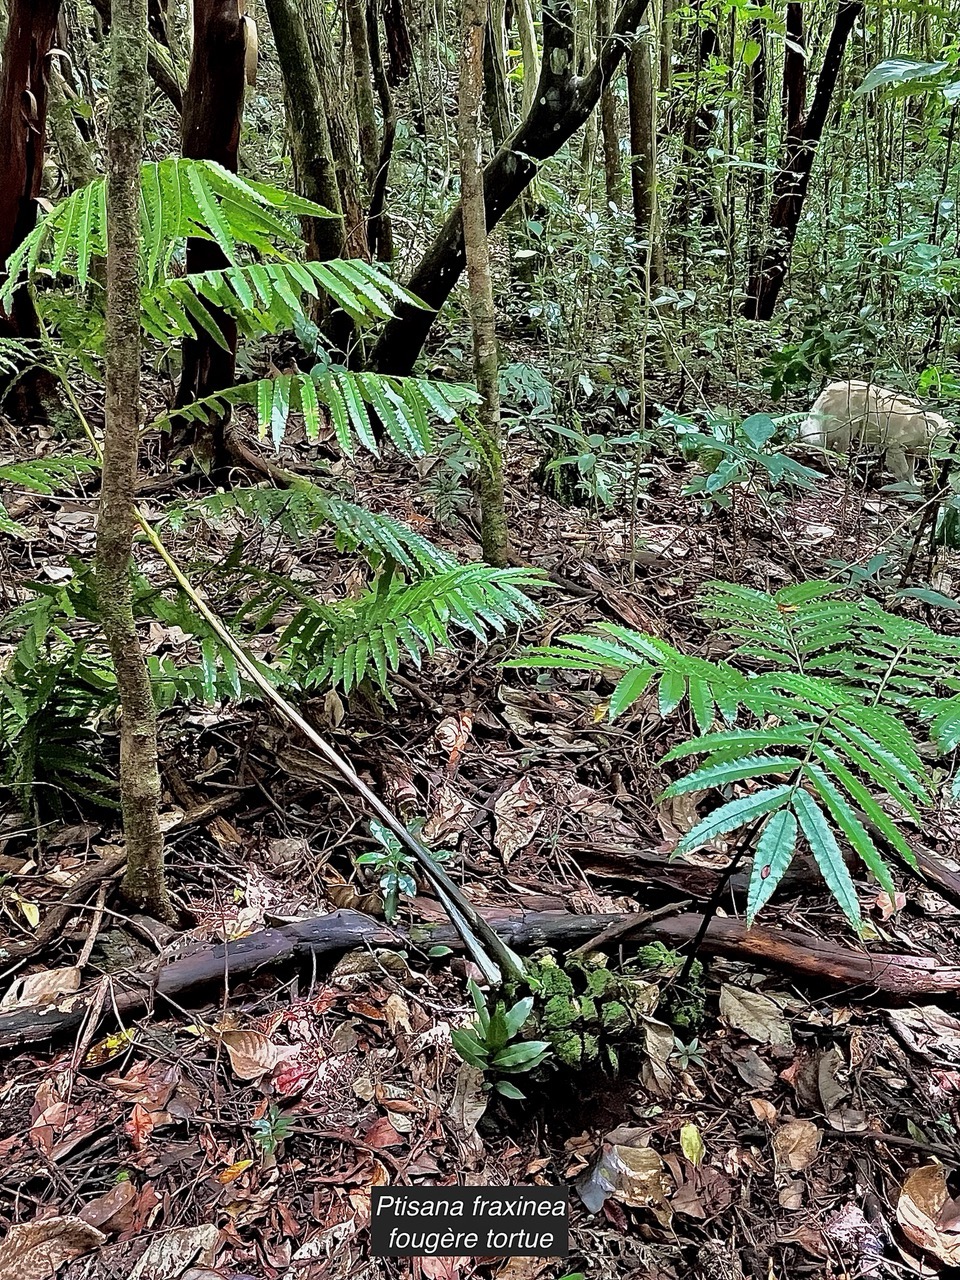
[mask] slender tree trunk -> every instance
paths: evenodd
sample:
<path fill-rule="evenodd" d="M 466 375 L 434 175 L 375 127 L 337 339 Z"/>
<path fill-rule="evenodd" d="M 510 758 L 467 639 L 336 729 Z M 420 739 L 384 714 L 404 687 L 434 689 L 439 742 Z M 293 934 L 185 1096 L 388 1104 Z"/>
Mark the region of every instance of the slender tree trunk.
<path fill-rule="evenodd" d="M 743 314 L 748 318 L 766 320 L 771 318 L 786 276 L 818 145 L 822 136 L 848 38 L 864 7 L 861 0 L 841 0 L 828 43 L 809 113 L 804 118 L 805 71 L 802 56 L 788 49 L 784 74 L 787 123 L 785 151 L 781 166 L 774 179 L 772 200 L 768 223 L 768 244 L 748 285 Z M 792 12 L 801 6 L 792 0 L 788 10 L 788 30 Z M 791 20 L 796 24 L 800 15 L 794 15 Z"/>
<path fill-rule="evenodd" d="M 768 148 L 767 142 L 768 118 L 767 84 L 768 80 L 766 23 L 761 19 L 752 19 L 748 25 L 748 35 L 759 50 L 747 70 L 748 91 L 751 105 L 751 125 L 750 154 L 753 167 L 747 174 L 747 243 L 748 277 L 756 273 L 759 263 L 764 212 L 766 203 L 767 181 L 766 167 Z"/>
<path fill-rule="evenodd" d="M 389 85 L 394 88 L 407 79 L 411 72 L 413 61 L 413 53 L 409 28 L 402 0 L 383 0 L 382 13 L 388 54 L 387 76 Z"/>
<path fill-rule="evenodd" d="M 609 205 L 619 206 L 622 195 L 623 173 L 619 136 L 617 127 L 616 98 L 611 84 L 601 93 L 600 106 L 600 115 L 603 149 L 606 198 Z M 612 30 L 614 17 L 613 0 L 596 0 L 596 13 L 598 45 L 608 38 Z"/>
<path fill-rule="evenodd" d="M 326 118 L 324 97 L 314 66 L 304 24 L 296 0 L 265 0 L 283 77 L 291 120 L 294 152 L 299 194 L 321 205 L 337 216 L 330 218 L 310 218 L 307 238 L 313 259 L 322 261 L 342 257 L 344 249 L 344 231 L 339 187 Z"/>
<path fill-rule="evenodd" d="M 246 33 L 241 0 L 193 0 L 194 19 L 192 56 L 182 118 L 182 151 L 185 158 L 214 160 L 233 173 L 237 172 L 245 80 Z M 209 308 L 228 344 L 222 348 L 206 331 L 183 343 L 182 370 L 176 405 L 182 406 L 234 384 L 238 332 L 234 319 L 218 308 Z M 215 415 L 206 423 L 188 423 L 186 431 L 178 434 L 176 445 L 189 444 L 197 462 L 206 470 L 220 471 L 228 462 L 226 435 L 228 416 Z M 186 268 L 188 274 L 224 268 L 228 261 L 216 242 L 195 238 L 187 241 Z"/>
<path fill-rule="evenodd" d="M 699 208 L 702 225 L 710 225 L 716 222 L 717 216 L 712 191 L 711 175 L 708 169 L 706 153 L 715 135 L 716 118 L 708 103 L 703 101 L 705 72 L 711 58 L 719 49 L 719 37 L 715 22 L 711 19 L 711 24 L 700 29 L 692 95 L 692 106 L 685 123 L 681 148 L 682 168 L 675 195 L 675 202 L 678 206 L 678 224 L 684 228 L 690 228 L 692 210 Z"/>
<path fill-rule="evenodd" d="M 327 125 L 340 194 L 340 204 L 344 218 L 344 253 L 346 257 L 367 259 L 369 255 L 360 174 L 353 126 L 348 113 L 342 63 L 334 53 L 329 22 L 323 0 L 299 0 L 298 7 L 302 15 L 310 51 L 322 92 Z"/>
<path fill-rule="evenodd" d="M 384 69 L 376 0 L 370 0 L 367 12 L 368 42 L 370 53 L 372 76 L 379 100 L 383 125 L 377 169 L 370 195 L 367 232 L 372 252 L 380 262 L 391 262 L 394 257 L 394 244 L 392 220 L 386 210 L 387 195 L 389 190 L 390 168 L 396 133 L 397 117 L 390 85 L 389 73 Z"/>
<path fill-rule="evenodd" d="M 0 274 L 8 257 L 35 227 L 41 185 L 46 134 L 48 90 L 48 54 L 54 43 L 61 0 L 10 0 L 0 80 Z M 28 290 L 20 288 L 14 296 L 9 315 L 0 311 L 0 333 L 30 337 L 38 335 L 37 319 Z"/>
<path fill-rule="evenodd" d="M 77 125 L 64 79 L 58 70 L 51 68 L 49 115 L 52 134 L 60 154 L 64 169 L 71 187 L 75 189 L 86 185 L 99 176 L 99 169 L 93 158 L 93 147 L 82 136 Z"/>
<path fill-rule="evenodd" d="M 131 572 L 140 416 L 140 235 L 139 204 L 146 89 L 147 0 L 114 0 L 111 39 L 110 108 L 107 151 L 107 203 L 108 237 L 105 347 L 106 387 L 102 482 L 97 525 L 96 573 L 99 608 L 116 675 L 121 702 L 120 783 L 127 863 L 123 894 L 139 908 L 162 920 L 174 915 L 165 883 L 162 835 L 158 821 L 159 785 L 155 706 L 133 616 Z"/>
<path fill-rule="evenodd" d="M 522 94 L 522 113 L 525 118 L 532 109 L 540 73 L 540 60 L 531 0 L 514 0 L 514 13 L 521 49 L 523 69 Z"/>
<path fill-rule="evenodd" d="M 366 185 L 368 206 L 377 175 L 380 146 L 379 142 L 365 0 L 346 0 L 346 13 L 353 64 L 361 162 Z"/>
<path fill-rule="evenodd" d="M 167 6 L 151 5 L 147 58 L 148 73 L 158 88 L 170 101 L 179 114 L 183 112 L 183 98 L 179 69 L 169 41 L 166 22 Z M 109 31 L 111 22 L 111 0 L 92 0 L 94 9 L 102 19 L 105 32 Z"/>
<path fill-rule="evenodd" d="M 486 113 L 491 130 L 494 148 L 499 150 L 512 130 L 511 114 L 507 85 L 505 14 L 504 0 L 488 0 L 488 17 L 485 30 L 483 56 Z"/>
<path fill-rule="evenodd" d="M 507 564 L 508 534 L 504 503 L 504 485 L 494 301 L 484 205 L 481 123 L 484 80 L 483 61 L 486 0 L 464 0 L 459 99 L 459 134 L 462 220 L 475 355 L 476 382 L 481 398 L 479 415 L 483 448 L 480 461 L 481 536 L 485 560 L 501 568 Z"/>
<path fill-rule="evenodd" d="M 596 106 L 601 92 L 616 72 L 647 6 L 647 0 L 623 0 L 613 34 L 599 51 L 596 63 L 585 76 L 575 73 L 571 0 L 545 0 L 543 15 L 543 54 L 540 79 L 531 112 L 483 170 L 487 230 L 494 228 L 535 177 L 540 161 L 554 155 L 584 122 Z M 395 317 L 387 323 L 373 354 L 372 365 L 379 372 L 406 374 L 413 368 L 435 316 L 455 286 L 465 266 L 463 223 L 459 206 L 452 211 L 406 286 L 434 311 L 398 305 Z"/>
<path fill-rule="evenodd" d="M 292 134 L 294 169 L 299 194 L 318 203 L 336 216 L 326 218 L 312 217 L 302 219 L 310 260 L 324 261 L 342 257 L 345 251 L 345 234 L 339 184 L 327 123 L 323 93 L 314 65 L 305 27 L 297 0 L 265 0 L 284 81 Z M 316 320 L 329 341 L 346 356 L 355 337 L 354 326 L 345 311 L 323 301 L 316 312 Z"/>
<path fill-rule="evenodd" d="M 653 219 L 656 189 L 655 143 L 656 134 L 654 113 L 655 109 L 650 46 L 647 38 L 641 36 L 635 43 L 627 61 L 627 75 L 631 154 L 631 186 L 635 233 L 638 240 L 645 240 L 654 234 Z"/>

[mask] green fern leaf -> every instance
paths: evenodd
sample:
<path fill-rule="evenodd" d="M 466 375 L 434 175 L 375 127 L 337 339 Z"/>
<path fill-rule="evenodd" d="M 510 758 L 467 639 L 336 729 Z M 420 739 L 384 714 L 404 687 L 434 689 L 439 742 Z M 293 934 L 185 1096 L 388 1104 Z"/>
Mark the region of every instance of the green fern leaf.
<path fill-rule="evenodd" d="M 842 794 L 823 770 L 815 765 L 809 765 L 804 769 L 805 776 L 819 796 L 836 824 L 846 837 L 852 847 L 883 888 L 893 898 L 896 890 L 889 870 L 873 840 Z"/>
<path fill-rule="evenodd" d="M 747 756 L 735 760 L 703 767 L 670 784 L 663 792 L 664 798 L 695 791 L 726 786 L 734 782 L 775 774 L 793 773 L 802 763 L 794 757 Z"/>
<path fill-rule="evenodd" d="M 766 823 L 760 836 L 754 856 L 748 891 L 746 918 L 748 927 L 751 927 L 758 913 L 769 900 L 782 880 L 795 855 L 798 829 L 795 815 L 790 809 L 781 809 L 773 814 Z"/>
<path fill-rule="evenodd" d="M 805 790 L 797 789 L 793 797 L 793 807 L 801 828 L 830 891 L 848 920 L 859 930 L 861 923 L 861 913 L 856 891 L 835 836 L 823 812 Z"/>
<path fill-rule="evenodd" d="M 781 784 L 771 788 L 732 800 L 719 807 L 700 822 L 679 841 L 675 851 L 677 855 L 691 852 L 715 839 L 747 824 L 785 804 L 795 789 L 791 784 Z"/>

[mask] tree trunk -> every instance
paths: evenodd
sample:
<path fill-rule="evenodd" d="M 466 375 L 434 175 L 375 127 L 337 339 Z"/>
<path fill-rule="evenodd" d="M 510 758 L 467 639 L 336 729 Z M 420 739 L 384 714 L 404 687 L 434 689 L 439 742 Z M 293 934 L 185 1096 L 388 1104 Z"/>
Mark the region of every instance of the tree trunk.
<path fill-rule="evenodd" d="M 304 219 L 309 258 L 318 262 L 343 257 L 345 241 L 339 186 L 326 119 L 324 97 L 314 66 L 304 24 L 296 0 L 266 0 L 266 7 L 274 37 L 284 82 L 293 135 L 294 166 L 299 194 L 325 207 L 337 217 Z M 324 304 L 318 317 L 320 327 L 332 343 L 344 353 L 349 350 L 354 332 L 350 318 L 340 309 Z"/>
<path fill-rule="evenodd" d="M 532 109 L 540 73 L 540 60 L 531 0 L 514 0 L 514 16 L 519 37 L 522 58 L 523 74 L 521 103 L 523 116 L 526 117 Z"/>
<path fill-rule="evenodd" d="M 464 0 L 459 97 L 459 133 L 462 221 L 475 356 L 476 383 L 482 400 L 478 412 L 482 446 L 479 462 L 479 487 L 481 511 L 481 538 L 485 560 L 496 567 L 506 567 L 508 554 L 507 522 L 504 507 L 504 483 L 494 302 L 484 203 L 481 122 L 483 100 L 486 0 Z"/>
<path fill-rule="evenodd" d="M 693 208 L 699 208 L 702 225 L 712 225 L 718 220 L 713 198 L 711 174 L 707 171 L 707 151 L 714 137 L 717 117 L 701 99 L 703 88 L 704 71 L 719 47 L 719 37 L 715 24 L 700 29 L 692 95 L 693 103 L 685 123 L 681 146 L 681 175 L 677 184 L 674 201 L 678 208 L 678 225 L 683 228 L 690 228 Z"/>
<path fill-rule="evenodd" d="M 245 81 L 246 32 L 241 0 L 193 0 L 193 46 L 182 120 L 182 154 L 188 158 L 212 160 L 237 173 Z M 234 384 L 238 328 L 234 320 L 218 308 L 209 308 L 227 343 L 223 348 L 205 332 L 183 342 L 182 371 L 177 397 L 179 407 Z M 219 471 L 229 462 L 225 438 L 228 415 L 215 415 L 207 423 L 190 423 L 175 443 L 189 443 L 196 461 L 205 469 Z M 228 263 L 216 242 L 194 238 L 187 240 L 186 274 L 221 269 Z"/>
<path fill-rule="evenodd" d="M 641 37 L 636 41 L 627 61 L 627 76 L 631 155 L 631 187 L 635 234 L 638 240 L 643 241 L 653 236 L 656 185 L 654 97 L 650 46 L 647 38 Z"/>
<path fill-rule="evenodd" d="M 368 41 L 373 79 L 379 99 L 383 126 L 377 169 L 370 195 L 367 230 L 371 251 L 380 262 L 392 262 L 394 257 L 394 245 L 392 221 L 385 208 L 389 189 L 390 167 L 396 132 L 397 117 L 390 86 L 389 73 L 384 69 L 380 37 L 380 31 L 375 0 L 371 0 L 367 12 Z"/>
<path fill-rule="evenodd" d="M 804 118 L 805 74 L 802 56 L 788 49 L 785 60 L 784 79 L 787 125 L 784 158 L 773 183 L 773 193 L 768 222 L 768 244 L 748 284 L 743 313 L 749 319 L 770 320 L 786 276 L 818 145 L 822 136 L 848 38 L 864 7 L 861 0 L 841 0 L 827 47 L 809 113 Z M 788 7 L 788 21 L 792 10 L 799 10 L 800 5 L 793 0 Z"/>
<path fill-rule="evenodd" d="M 747 172 L 747 241 L 748 279 L 756 273 L 760 259 L 763 215 L 766 202 L 767 180 L 766 172 L 768 119 L 767 86 L 767 44 L 766 25 L 763 19 L 752 19 L 748 25 L 748 35 L 759 51 L 746 72 L 751 106 L 751 124 L 750 155 L 753 168 Z"/>
<path fill-rule="evenodd" d="M 602 93 L 600 103 L 600 115 L 603 149 L 606 199 L 609 205 L 619 206 L 622 195 L 623 174 L 616 114 L 616 99 L 611 83 Z M 613 22 L 613 0 L 596 0 L 597 37 L 599 46 L 610 34 Z"/>
<path fill-rule="evenodd" d="M 93 147 L 81 134 L 71 106 L 71 100 L 64 78 L 56 68 L 51 68 L 49 100 L 49 116 L 53 138 L 59 151 L 64 170 L 71 188 L 74 189 L 85 186 L 99 176 L 99 169 L 93 157 Z"/>
<path fill-rule="evenodd" d="M 511 113 L 507 84 L 505 14 L 504 0 L 488 0 L 489 13 L 486 25 L 483 52 L 483 65 L 486 112 L 493 140 L 494 149 L 499 149 L 512 131 Z"/>
<path fill-rule="evenodd" d="M 380 148 L 374 97 L 373 80 L 365 0 L 346 0 L 346 13 L 353 65 L 355 86 L 355 101 L 357 114 L 361 161 L 367 192 L 368 208 L 377 173 Z"/>
<path fill-rule="evenodd" d="M 302 15 L 310 51 L 320 85 L 340 195 L 340 204 L 344 217 L 344 253 L 346 257 L 367 259 L 369 255 L 359 169 L 352 126 L 346 108 L 342 62 L 333 51 L 329 22 L 322 0 L 300 0 L 298 7 Z"/>
<path fill-rule="evenodd" d="M 9 256 L 35 227 L 42 178 L 47 118 L 48 84 L 48 54 L 54 43 L 61 0 L 10 0 L 0 82 L 0 273 Z M 30 294 L 24 287 L 15 293 L 9 315 L 0 310 L 0 332 L 9 336 L 34 337 L 40 332 Z"/>
<path fill-rule="evenodd" d="M 624 0 L 611 39 L 606 41 L 588 75 L 575 75 L 571 0 L 546 0 L 543 13 L 543 54 L 540 78 L 532 109 L 512 137 L 487 164 L 483 174 L 487 230 L 494 228 L 536 175 L 539 162 L 555 154 L 586 120 L 619 66 L 629 44 L 626 38 L 636 30 L 646 9 L 648 0 Z M 381 373 L 406 374 L 413 368 L 437 311 L 450 295 L 465 266 L 462 216 L 459 205 L 451 213 L 406 286 L 434 311 L 398 305 L 396 316 L 388 322 L 373 354 L 372 366 Z"/>
<path fill-rule="evenodd" d="M 155 704 L 133 617 L 131 572 L 140 416 L 140 183 L 146 91 L 147 0 L 114 0 L 111 42 L 110 103 L 107 150 L 107 217 L 108 233 L 105 350 L 105 421 L 101 490 L 97 524 L 96 571 L 98 603 L 120 693 L 120 781 L 127 863 L 123 894 L 140 909 L 162 920 L 174 916 L 165 883 L 162 835 L 158 821 L 159 785 Z"/>
<path fill-rule="evenodd" d="M 168 98 L 180 115 L 183 108 L 183 96 L 177 63 L 170 46 L 166 23 L 167 5 L 150 4 L 150 33 L 148 37 L 147 62 L 148 72 L 158 89 Z M 111 0 L 92 0 L 93 7 L 102 20 L 104 32 L 109 32 L 111 21 Z"/>
<path fill-rule="evenodd" d="M 402 0 L 382 0 L 382 14 L 386 38 L 388 59 L 387 72 L 388 84 L 392 87 L 396 87 L 408 78 L 412 69 L 413 53 L 408 23 Z"/>

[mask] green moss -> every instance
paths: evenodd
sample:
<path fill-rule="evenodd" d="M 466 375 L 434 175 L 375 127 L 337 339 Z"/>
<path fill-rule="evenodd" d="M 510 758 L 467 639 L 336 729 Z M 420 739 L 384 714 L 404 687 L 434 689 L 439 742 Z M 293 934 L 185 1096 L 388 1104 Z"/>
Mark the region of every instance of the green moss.
<path fill-rule="evenodd" d="M 602 1012 L 602 1023 L 605 1032 L 612 1035 L 625 1035 L 634 1024 L 634 1019 L 627 1007 L 619 1001 L 611 1001 L 604 1006 Z"/>

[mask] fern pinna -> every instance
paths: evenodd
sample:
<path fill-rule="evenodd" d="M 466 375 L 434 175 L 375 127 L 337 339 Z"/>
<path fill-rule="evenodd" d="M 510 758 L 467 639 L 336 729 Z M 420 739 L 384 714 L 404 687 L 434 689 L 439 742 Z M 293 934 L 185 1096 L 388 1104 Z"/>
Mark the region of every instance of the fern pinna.
<path fill-rule="evenodd" d="M 631 709 L 643 695 L 663 717 L 686 705 L 699 734 L 666 753 L 665 762 L 700 757 L 696 768 L 667 787 L 664 796 L 718 789 L 724 800 L 678 842 L 679 855 L 738 830 L 756 838 L 746 911 L 750 923 L 782 880 L 802 838 L 813 855 L 829 889 L 851 923 L 861 926 L 860 908 L 843 849 L 851 850 L 890 895 L 895 888 L 880 846 L 894 851 L 915 868 L 915 855 L 884 802 L 917 823 L 932 797 L 932 778 L 918 748 L 913 727 L 927 719 L 938 750 L 949 753 L 960 744 L 960 640 L 941 636 L 922 624 L 890 614 L 871 601 L 851 598 L 834 583 L 812 582 L 786 588 L 773 595 L 718 581 L 704 588 L 701 614 L 737 642 L 730 661 L 709 661 L 686 654 L 662 640 L 613 624 L 601 624 L 594 634 L 563 635 L 557 644 L 528 650 L 510 666 L 620 673 L 607 705 L 611 719 Z"/>

